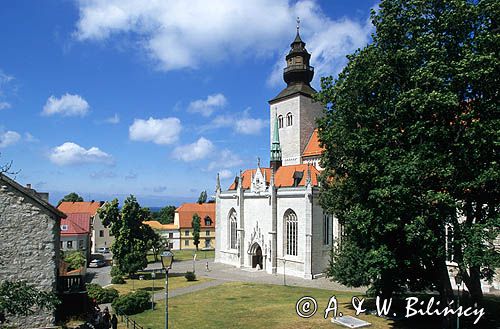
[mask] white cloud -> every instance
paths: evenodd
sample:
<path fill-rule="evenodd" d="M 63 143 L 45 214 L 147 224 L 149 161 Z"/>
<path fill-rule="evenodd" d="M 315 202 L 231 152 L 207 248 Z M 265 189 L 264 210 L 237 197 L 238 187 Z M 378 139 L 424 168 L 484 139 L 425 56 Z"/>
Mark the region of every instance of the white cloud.
<path fill-rule="evenodd" d="M 133 123 L 129 128 L 129 138 L 134 141 L 138 141 L 153 142 L 157 144 L 171 144 L 177 141 L 179 135 L 182 128 L 180 120 L 177 118 L 173 117 L 161 119 L 155 119 L 151 117 L 147 120 L 139 119 L 135 119 Z"/>
<path fill-rule="evenodd" d="M 217 156 L 208 166 L 207 170 L 211 171 L 214 170 L 227 169 L 236 167 L 243 164 L 243 162 L 239 157 L 239 156 L 227 149 L 223 149 Z"/>
<path fill-rule="evenodd" d="M 24 135 L 24 139 L 27 143 L 28 142 L 32 143 L 39 142 L 39 139 L 38 139 L 31 134 L 32 133 L 26 132 Z"/>
<path fill-rule="evenodd" d="M 86 149 L 75 143 L 71 142 L 65 142 L 65 143 L 52 149 L 49 158 L 51 161 L 57 165 L 63 166 L 68 165 L 74 165 L 90 163 L 97 163 L 112 164 L 113 160 L 112 156 L 102 151 L 98 147 L 93 147 Z"/>
<path fill-rule="evenodd" d="M 21 135 L 18 133 L 14 131 L 10 131 L 2 132 L 0 130 L 0 148 L 4 148 L 15 144 L 21 139 Z"/>
<path fill-rule="evenodd" d="M 8 109 L 11 108 L 11 104 L 7 102 L 0 102 L 0 110 Z"/>
<path fill-rule="evenodd" d="M 120 122 L 120 118 L 118 114 L 116 113 L 115 112 L 114 116 L 107 118 L 104 120 L 104 123 L 114 124 L 118 124 Z"/>
<path fill-rule="evenodd" d="M 208 156 L 212 153 L 215 148 L 213 144 L 210 140 L 203 138 L 205 137 L 200 137 L 197 141 L 191 144 L 176 147 L 172 153 L 172 156 L 176 159 L 188 162 L 202 159 Z"/>
<path fill-rule="evenodd" d="M 256 135 L 260 133 L 262 129 L 268 125 L 268 120 L 257 118 L 252 118 L 249 113 L 249 109 L 242 112 L 233 114 L 224 114 L 216 116 L 210 123 L 202 127 L 201 126 L 201 131 L 221 128 L 228 127 L 232 127 L 234 132 L 241 134 L 252 135 Z"/>
<path fill-rule="evenodd" d="M 224 169 L 220 171 L 219 174 L 220 179 L 227 179 L 232 178 L 234 177 L 233 173 L 230 170 Z"/>
<path fill-rule="evenodd" d="M 221 108 L 225 106 L 227 102 L 226 97 L 222 94 L 218 93 L 218 94 L 209 95 L 205 100 L 199 99 L 201 100 L 196 100 L 190 103 L 188 107 L 188 112 L 195 113 L 200 113 L 206 117 L 210 116 L 215 110 L 217 108 Z"/>
<path fill-rule="evenodd" d="M 52 95 L 48 99 L 42 111 L 42 115 L 46 116 L 50 116 L 55 114 L 59 114 L 63 116 L 85 116 L 88 112 L 90 107 L 86 100 L 80 96 L 67 93 L 59 98 Z"/>
<path fill-rule="evenodd" d="M 267 121 L 261 119 L 247 118 L 242 118 L 238 120 L 237 120 L 235 124 L 235 131 L 242 134 L 259 134 L 262 129 L 266 126 L 267 122 Z"/>

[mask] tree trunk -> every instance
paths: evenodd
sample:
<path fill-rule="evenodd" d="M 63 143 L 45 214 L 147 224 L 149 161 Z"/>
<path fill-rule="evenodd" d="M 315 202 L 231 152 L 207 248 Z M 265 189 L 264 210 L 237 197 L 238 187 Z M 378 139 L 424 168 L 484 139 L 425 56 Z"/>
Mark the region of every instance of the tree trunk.
<path fill-rule="evenodd" d="M 466 284 L 470 294 L 473 302 L 479 302 L 482 300 L 483 296 L 480 279 L 480 270 L 479 266 L 471 266 L 469 269 L 470 275 L 470 279 Z"/>
<path fill-rule="evenodd" d="M 449 276 L 445 259 L 438 259 L 438 267 L 437 272 L 439 279 L 439 290 L 441 305 L 448 305 L 454 298 L 453 292 Z M 453 316 L 449 315 L 445 317 L 443 317 L 442 328 L 448 329 L 452 328 L 453 320 Z"/>

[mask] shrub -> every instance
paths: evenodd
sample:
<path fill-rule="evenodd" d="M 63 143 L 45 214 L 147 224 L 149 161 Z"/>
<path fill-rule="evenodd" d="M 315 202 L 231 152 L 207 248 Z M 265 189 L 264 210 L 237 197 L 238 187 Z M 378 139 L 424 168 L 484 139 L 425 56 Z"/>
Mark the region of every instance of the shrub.
<path fill-rule="evenodd" d="M 113 266 L 110 273 L 111 277 L 119 276 L 123 276 L 124 274 L 119 268 L 118 266 Z"/>
<path fill-rule="evenodd" d="M 188 271 L 187 273 L 186 271 L 185 277 L 187 281 L 194 281 L 196 280 L 196 276 L 194 272 L 192 272 Z"/>
<path fill-rule="evenodd" d="M 114 301 L 118 296 L 119 295 L 117 290 L 112 288 L 102 288 L 100 285 L 96 284 L 87 284 L 87 291 L 89 298 L 94 299 L 95 299 L 98 304 L 106 303 L 110 303 Z"/>
<path fill-rule="evenodd" d="M 116 276 L 112 277 L 111 283 L 114 284 L 125 284 L 125 281 L 123 277 L 121 276 Z"/>
<path fill-rule="evenodd" d="M 72 251 L 70 252 L 66 252 L 63 254 L 63 258 L 66 263 L 68 263 L 68 271 L 79 269 L 85 265 L 86 261 L 86 259 L 84 255 L 79 251 Z"/>
<path fill-rule="evenodd" d="M 121 296 L 114 300 L 112 304 L 112 308 L 119 314 L 130 315 L 140 313 L 151 307 L 150 296 L 149 292 L 143 291 L 138 291 L 133 293 L 132 293 Z"/>

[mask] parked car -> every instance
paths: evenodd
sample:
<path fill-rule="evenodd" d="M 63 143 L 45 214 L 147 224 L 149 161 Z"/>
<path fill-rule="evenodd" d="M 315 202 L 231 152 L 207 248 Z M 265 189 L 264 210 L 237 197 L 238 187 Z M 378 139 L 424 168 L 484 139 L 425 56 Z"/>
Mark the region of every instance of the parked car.
<path fill-rule="evenodd" d="M 110 249 L 107 247 L 101 247 L 97 249 L 97 253 L 105 254 L 110 253 Z"/>
<path fill-rule="evenodd" d="M 102 260 L 98 259 L 95 259 L 90 262 L 89 267 L 93 267 L 97 268 L 101 267 L 106 266 L 106 262 Z"/>

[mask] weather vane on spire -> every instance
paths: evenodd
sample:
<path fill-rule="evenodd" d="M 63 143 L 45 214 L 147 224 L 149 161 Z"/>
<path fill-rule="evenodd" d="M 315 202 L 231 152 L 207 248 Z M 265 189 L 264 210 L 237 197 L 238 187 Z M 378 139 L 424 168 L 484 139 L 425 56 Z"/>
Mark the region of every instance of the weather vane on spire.
<path fill-rule="evenodd" d="M 297 33 L 299 33 L 300 23 L 300 19 L 301 18 L 297 17 L 296 21 L 297 23 L 297 27 L 296 25 L 297 31 Z"/>

